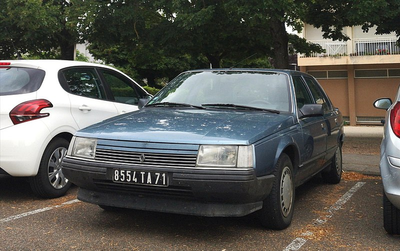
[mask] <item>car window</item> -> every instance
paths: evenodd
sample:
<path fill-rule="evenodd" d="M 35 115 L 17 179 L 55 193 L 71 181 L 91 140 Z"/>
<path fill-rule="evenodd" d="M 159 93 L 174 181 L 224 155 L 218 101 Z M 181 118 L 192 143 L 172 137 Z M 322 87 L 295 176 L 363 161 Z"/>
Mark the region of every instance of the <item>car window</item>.
<path fill-rule="evenodd" d="M 332 110 L 332 108 L 328 99 L 322 90 L 319 86 L 315 81 L 314 79 L 306 76 L 304 76 L 304 78 L 315 100 L 315 103 L 324 105 L 323 106 L 323 108 L 325 112 Z"/>
<path fill-rule="evenodd" d="M 94 69 L 90 68 L 70 68 L 63 71 L 64 76 L 68 86 L 69 92 L 73 94 L 90 98 L 102 99 L 106 99 L 103 88 L 102 88 L 100 80 L 97 74 Z"/>
<path fill-rule="evenodd" d="M 102 73 L 105 80 L 110 89 L 115 101 L 118 102 L 128 104 L 137 105 L 140 98 L 140 96 L 132 85 L 132 82 L 127 78 L 122 75 L 112 71 L 103 69 L 99 69 Z"/>
<path fill-rule="evenodd" d="M 0 95 L 9 95 L 29 93 L 36 91 L 39 89 L 43 81 L 45 74 L 44 70 L 26 68 L 6 67 L 0 67 Z"/>
<path fill-rule="evenodd" d="M 314 103 L 307 89 L 303 80 L 300 76 L 294 76 L 293 78 L 295 90 L 296 97 L 296 101 L 298 109 L 300 109 L 306 104 L 312 104 Z"/>

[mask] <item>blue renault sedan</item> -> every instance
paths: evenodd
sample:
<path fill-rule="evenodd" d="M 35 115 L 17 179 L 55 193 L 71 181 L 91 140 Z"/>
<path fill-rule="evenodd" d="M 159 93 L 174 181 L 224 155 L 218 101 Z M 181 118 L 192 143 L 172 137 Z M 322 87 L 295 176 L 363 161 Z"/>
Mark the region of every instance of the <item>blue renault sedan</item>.
<path fill-rule="evenodd" d="M 210 69 L 182 72 L 138 111 L 118 116 L 78 131 L 73 138 L 63 163 L 63 171 L 66 177 L 79 187 L 78 199 L 95 204 L 106 210 L 124 208 L 212 217 L 244 216 L 255 212 L 263 226 L 273 229 L 284 229 L 290 225 L 294 210 L 295 188 L 319 173 L 327 183 L 340 183 L 342 171 L 343 118 L 338 109 L 334 107 L 325 92 L 312 76 L 297 71 L 258 69 Z"/>

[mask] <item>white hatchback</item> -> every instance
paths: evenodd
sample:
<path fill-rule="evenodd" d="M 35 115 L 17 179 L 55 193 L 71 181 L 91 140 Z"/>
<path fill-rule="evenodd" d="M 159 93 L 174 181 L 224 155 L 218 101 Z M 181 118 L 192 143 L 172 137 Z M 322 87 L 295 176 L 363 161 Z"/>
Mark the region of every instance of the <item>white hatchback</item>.
<path fill-rule="evenodd" d="M 5 174 L 17 177 L 28 177 L 33 191 L 38 196 L 48 198 L 58 197 L 64 195 L 71 184 L 63 175 L 61 167 L 61 161 L 65 155 L 72 136 L 77 130 L 113 116 L 138 109 L 139 100 L 148 98 L 150 96 L 145 90 L 129 77 L 116 69 L 104 65 L 74 61 L 54 60 L 10 60 L 8 61 L 0 61 L 0 174 Z"/>

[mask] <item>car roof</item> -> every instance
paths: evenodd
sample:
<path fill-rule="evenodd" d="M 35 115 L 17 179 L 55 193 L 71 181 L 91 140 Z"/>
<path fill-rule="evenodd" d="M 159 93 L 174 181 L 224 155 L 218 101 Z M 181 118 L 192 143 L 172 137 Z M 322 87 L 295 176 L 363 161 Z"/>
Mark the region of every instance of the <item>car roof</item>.
<path fill-rule="evenodd" d="M 110 68 L 110 67 L 100 64 L 80 61 L 64 60 L 48 59 L 41 59 L 37 60 L 0 60 L 0 63 L 10 63 L 10 66 L 13 66 L 26 67 L 44 69 L 55 68 L 59 69 L 62 68 L 74 66 L 93 66 Z"/>
<path fill-rule="evenodd" d="M 216 72 L 220 71 L 229 72 L 243 72 L 241 71 L 250 72 L 263 72 L 282 73 L 292 75 L 299 75 L 297 74 L 305 75 L 309 75 L 305 73 L 298 71 L 286 69 L 279 69 L 261 68 L 216 68 L 212 69 L 204 69 L 190 70 L 185 72 Z"/>

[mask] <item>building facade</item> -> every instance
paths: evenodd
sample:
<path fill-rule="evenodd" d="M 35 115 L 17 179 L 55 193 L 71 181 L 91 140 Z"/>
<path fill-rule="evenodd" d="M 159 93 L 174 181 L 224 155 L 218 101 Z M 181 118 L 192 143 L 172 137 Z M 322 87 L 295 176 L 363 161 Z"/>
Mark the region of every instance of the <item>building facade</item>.
<path fill-rule="evenodd" d="M 380 124 L 385 115 L 384 111 L 373 108 L 373 102 L 380 97 L 389 97 L 393 100 L 400 84 L 400 48 L 397 43 L 397 39 L 394 33 L 385 35 L 375 35 L 375 28 L 370 29 L 368 33 L 363 32 L 361 26 L 347 27 L 344 32 L 351 40 L 345 41 L 334 41 L 326 39 L 322 39 L 322 31 L 310 25 L 305 25 L 302 36 L 310 42 L 320 44 L 325 51 L 324 53 L 314 54 L 308 57 L 299 54 L 298 61 L 298 65 L 301 71 L 306 72 L 316 77 L 330 97 L 335 106 L 340 109 L 348 124 L 352 125 L 367 124 Z"/>

